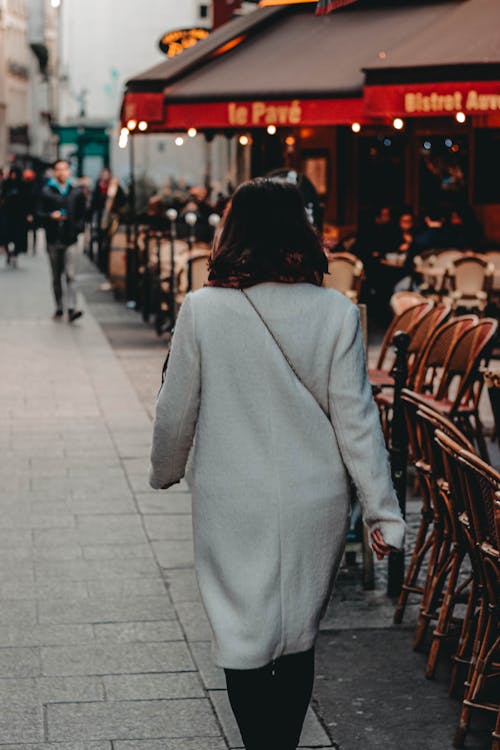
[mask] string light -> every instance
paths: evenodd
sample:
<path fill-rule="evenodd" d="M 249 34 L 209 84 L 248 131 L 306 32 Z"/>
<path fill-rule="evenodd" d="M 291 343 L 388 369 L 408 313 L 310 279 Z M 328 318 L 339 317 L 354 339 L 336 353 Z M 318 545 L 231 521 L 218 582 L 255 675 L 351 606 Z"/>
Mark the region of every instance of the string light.
<path fill-rule="evenodd" d="M 243 146 L 244 146 L 248 145 L 250 141 L 248 136 L 246 135 L 241 135 L 239 138 L 239 144 Z"/>
<path fill-rule="evenodd" d="M 286 145 L 290 146 L 294 146 L 296 142 L 296 140 L 294 136 L 288 136 L 285 140 Z"/>
<path fill-rule="evenodd" d="M 137 125 L 137 120 L 133 119 L 129 119 L 127 122 L 127 128 L 129 131 L 133 131 L 136 129 Z"/>
<path fill-rule="evenodd" d="M 353 124 L 352 122 L 351 128 L 352 132 L 357 133 L 359 133 L 361 130 L 361 126 L 359 122 L 354 122 Z"/>
<path fill-rule="evenodd" d="M 456 121 L 461 124 L 465 123 L 466 119 L 466 117 L 465 113 L 460 111 L 461 112 L 457 112 L 455 116 Z"/>
<path fill-rule="evenodd" d="M 175 145 L 178 146 L 182 146 L 184 142 L 184 139 L 180 136 L 179 136 L 175 138 Z"/>
<path fill-rule="evenodd" d="M 275 125 L 272 124 L 267 126 L 267 133 L 270 135 L 275 135 L 277 131 L 277 129 Z"/>
<path fill-rule="evenodd" d="M 395 118 L 393 121 L 393 126 L 395 130 L 402 130 L 404 127 L 404 121 L 400 118 Z"/>
<path fill-rule="evenodd" d="M 190 127 L 187 131 L 187 133 L 190 138 L 194 138 L 197 134 L 198 130 L 194 127 Z"/>
<path fill-rule="evenodd" d="M 148 123 L 145 121 L 143 120 L 138 123 L 138 129 L 143 132 L 147 130 L 148 128 Z"/>

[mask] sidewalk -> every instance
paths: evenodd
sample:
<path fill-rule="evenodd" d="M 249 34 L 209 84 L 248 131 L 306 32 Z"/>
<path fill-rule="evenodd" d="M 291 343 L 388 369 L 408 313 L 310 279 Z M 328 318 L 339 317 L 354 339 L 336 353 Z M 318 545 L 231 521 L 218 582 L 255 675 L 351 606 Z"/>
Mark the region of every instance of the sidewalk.
<path fill-rule="evenodd" d="M 61 750 L 219 750 L 242 746 L 229 710 L 222 673 L 210 664 L 209 629 L 199 601 L 192 566 L 190 499 L 185 484 L 165 493 L 153 493 L 146 482 L 152 423 L 123 367 L 89 308 L 76 324 L 51 321 L 52 307 L 46 258 L 42 252 L 35 258 L 22 256 L 17 270 L 0 270 L 0 408 L 1 412 L 0 523 L 0 745 L 7 750 L 54 748 Z M 304 747 L 332 747 L 332 743 L 312 710 L 301 738 Z M 100 279 L 91 268 L 81 280 L 95 290 Z M 163 359 L 162 345 L 155 342 L 157 362 Z M 120 306 L 106 303 L 108 318 Z"/>
<path fill-rule="evenodd" d="M 0 269 L 0 408 L 2 417 L 0 487 L 0 748 L 11 750 L 225 750 L 242 746 L 228 706 L 222 672 L 212 666 L 209 650 L 209 631 L 199 600 L 192 568 L 190 498 L 185 486 L 163 493 L 149 491 L 147 471 L 154 400 L 166 347 L 134 312 L 113 301 L 111 293 L 98 290 L 103 277 L 83 258 L 79 283 L 86 297 L 85 317 L 73 325 L 51 321 L 52 308 L 46 259 L 42 253 L 34 258 L 21 257 L 18 271 Z M 384 595 L 386 564 L 376 564 L 377 591 L 364 593 L 353 570 L 342 570 L 318 640 L 315 691 L 301 746 L 347 750 L 450 750 L 460 705 L 447 697 L 447 666 L 440 666 L 436 681 L 430 683 L 423 678 L 425 655 L 411 652 L 415 610 L 409 610 L 403 627 L 391 626 L 393 605 Z M 488 732 L 475 729 L 466 743 L 470 750 L 487 750 Z M 418 502 L 409 502 L 409 522 L 412 529 L 418 516 Z"/>

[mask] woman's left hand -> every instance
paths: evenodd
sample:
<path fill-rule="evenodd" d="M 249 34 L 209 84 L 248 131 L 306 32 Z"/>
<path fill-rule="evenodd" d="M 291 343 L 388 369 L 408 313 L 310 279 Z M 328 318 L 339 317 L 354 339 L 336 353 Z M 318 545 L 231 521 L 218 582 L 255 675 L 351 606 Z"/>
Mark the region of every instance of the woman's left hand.
<path fill-rule="evenodd" d="M 372 544 L 372 548 L 376 555 L 378 560 L 382 560 L 385 557 L 389 555 L 392 550 L 390 546 L 386 544 L 382 533 L 379 529 L 375 529 L 371 534 Z"/>

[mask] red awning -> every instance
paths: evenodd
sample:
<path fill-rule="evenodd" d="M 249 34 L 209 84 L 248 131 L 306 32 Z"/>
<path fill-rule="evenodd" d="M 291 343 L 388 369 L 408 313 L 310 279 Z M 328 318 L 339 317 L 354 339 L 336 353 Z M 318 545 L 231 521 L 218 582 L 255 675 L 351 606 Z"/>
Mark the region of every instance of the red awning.
<path fill-rule="evenodd" d="M 367 116 L 389 119 L 396 116 L 405 117 L 450 117 L 461 111 L 469 116 L 488 115 L 500 115 L 500 80 L 494 81 L 457 82 L 385 85 L 376 85 L 366 86 L 364 92 L 364 111 Z"/>
<path fill-rule="evenodd" d="M 273 124 L 279 127 L 332 125 L 363 121 L 363 103 L 361 98 L 272 100 L 263 100 L 203 103 L 177 102 L 169 103 L 162 94 L 144 94 L 129 92 L 124 98 L 123 119 L 125 123 L 130 119 L 148 121 L 148 130 L 153 132 L 182 131 L 194 125 L 200 129 L 247 129 L 263 127 Z"/>

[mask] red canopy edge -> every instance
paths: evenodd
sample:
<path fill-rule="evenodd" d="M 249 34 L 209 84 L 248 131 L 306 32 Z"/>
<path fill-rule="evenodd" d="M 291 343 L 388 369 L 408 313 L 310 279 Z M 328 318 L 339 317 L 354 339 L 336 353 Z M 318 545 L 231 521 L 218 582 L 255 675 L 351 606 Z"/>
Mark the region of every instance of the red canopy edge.
<path fill-rule="evenodd" d="M 163 93 L 126 92 L 122 113 L 122 121 L 125 126 L 129 119 L 144 120 L 148 123 L 148 131 L 157 132 L 178 132 L 193 127 L 200 129 L 231 129 L 242 130 L 267 126 L 271 124 L 281 127 L 335 125 L 356 122 L 364 123 L 368 120 L 363 114 L 363 100 L 359 98 L 275 100 L 274 101 L 262 100 L 227 102 L 168 102 Z"/>
<path fill-rule="evenodd" d="M 412 117 L 454 116 L 458 111 L 470 116 L 500 114 L 500 81 L 492 81 L 474 81 L 427 83 L 406 85 L 402 84 L 392 85 L 368 85 L 364 87 L 364 116 L 373 118 Z"/>

